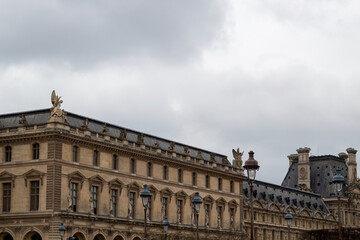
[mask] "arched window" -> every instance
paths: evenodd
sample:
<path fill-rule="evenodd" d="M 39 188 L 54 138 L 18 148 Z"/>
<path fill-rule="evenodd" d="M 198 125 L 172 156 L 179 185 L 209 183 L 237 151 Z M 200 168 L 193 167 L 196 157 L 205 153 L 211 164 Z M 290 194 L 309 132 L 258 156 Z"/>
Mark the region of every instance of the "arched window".
<path fill-rule="evenodd" d="M 178 169 L 178 182 L 181 183 L 182 183 L 183 179 L 182 173 L 183 175 L 182 170 L 183 169 Z"/>
<path fill-rule="evenodd" d="M 33 159 L 39 159 L 39 143 L 34 143 L 33 146 Z"/>
<path fill-rule="evenodd" d="M 112 161 L 112 169 L 116 170 L 117 168 L 118 170 L 118 159 L 116 154 L 113 154 Z"/>
<path fill-rule="evenodd" d="M 196 173 L 194 171 L 192 174 L 192 185 L 195 186 L 197 185 L 196 177 Z"/>
<path fill-rule="evenodd" d="M 6 146 L 5 149 L 5 162 L 11 162 L 12 153 L 12 149 L 11 146 Z"/>

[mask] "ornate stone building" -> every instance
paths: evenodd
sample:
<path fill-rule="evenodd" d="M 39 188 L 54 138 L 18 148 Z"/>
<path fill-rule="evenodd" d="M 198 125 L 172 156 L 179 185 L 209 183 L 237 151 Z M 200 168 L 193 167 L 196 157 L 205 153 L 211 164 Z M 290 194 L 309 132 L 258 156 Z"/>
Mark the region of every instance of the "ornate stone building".
<path fill-rule="evenodd" d="M 200 239 L 244 239 L 243 212 L 243 193 L 242 189 L 244 177 L 242 173 L 240 160 L 235 161 L 237 167 L 232 166 L 226 156 L 146 134 L 60 110 L 62 100 L 52 92 L 52 109 L 47 109 L 0 115 L 0 240 L 60 240 L 59 227 L 62 222 L 66 228 L 65 239 L 73 236 L 80 240 L 141 240 L 144 233 L 144 212 L 140 196 L 144 184 L 148 184 L 152 196 L 148 213 L 148 239 L 163 239 L 163 220 L 166 215 L 170 223 L 168 239 L 194 239 L 195 233 L 194 214 L 191 205 L 195 192 L 199 192 L 203 201 L 199 217 Z"/>
<path fill-rule="evenodd" d="M 332 212 L 338 220 L 338 202 L 334 184 L 332 183 L 332 179 L 336 173 L 336 170 L 340 170 L 342 176 L 344 176 L 345 183 L 340 194 L 341 208 L 340 219 L 344 228 L 360 228 L 360 181 L 357 177 L 357 167 L 356 156 L 357 150 L 350 148 L 346 149 L 347 153 L 342 152 L 337 156 L 330 155 L 320 156 L 310 156 L 311 148 L 301 148 L 297 150 L 297 154 L 292 154 L 288 156 L 289 160 L 289 169 L 283 181 L 282 186 L 301 189 L 318 194 L 322 197 L 330 212 Z"/>

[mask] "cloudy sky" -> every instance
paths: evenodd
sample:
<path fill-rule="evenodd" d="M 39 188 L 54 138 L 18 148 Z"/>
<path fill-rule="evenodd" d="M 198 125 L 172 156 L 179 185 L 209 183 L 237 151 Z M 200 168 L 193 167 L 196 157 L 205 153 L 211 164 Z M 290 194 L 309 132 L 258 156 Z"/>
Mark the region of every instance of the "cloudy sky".
<path fill-rule="evenodd" d="M 315 1 L 299 0 L 199 0 L 71 1 L 33 1 L 1 0 L 0 5 L 0 91 L 1 113 L 47 108 L 51 107 L 50 94 L 53 89 L 64 98 L 63 108 L 68 111 L 223 154 L 232 159 L 231 149 L 239 147 L 243 151 L 253 150 L 260 165 L 259 179 L 280 184 L 288 168 L 287 156 L 300 147 L 310 146 L 312 155 L 338 154 L 350 146 L 360 150 L 360 67 L 360 0 L 319 0 Z"/>

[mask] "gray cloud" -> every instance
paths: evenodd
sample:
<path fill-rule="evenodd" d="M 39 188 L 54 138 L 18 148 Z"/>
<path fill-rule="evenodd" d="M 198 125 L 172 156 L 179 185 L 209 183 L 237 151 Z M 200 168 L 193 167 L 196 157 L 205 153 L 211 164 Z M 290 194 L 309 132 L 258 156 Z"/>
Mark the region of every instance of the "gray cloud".
<path fill-rule="evenodd" d="M 220 1 L 194 1 L 189 4 L 177 1 L 170 1 L 153 4 L 146 2 L 131 3 L 107 1 L 101 5 L 94 2 L 80 3 L 69 2 L 41 3 L 14 11 L 17 6 L 11 1 L 9 11 L 0 6 L 0 35 L 8 31 L 10 35 L 0 39 L 0 100 L 3 112 L 12 112 L 50 107 L 50 93 L 54 89 L 63 97 L 65 110 L 199 147 L 231 156 L 231 149 L 239 147 L 246 152 L 254 149 L 256 158 L 261 165 L 259 179 L 280 184 L 288 166 L 287 154 L 295 153 L 297 148 L 307 146 L 312 148 L 312 155 L 336 154 L 349 147 L 360 148 L 358 139 L 360 128 L 358 123 L 360 116 L 359 82 L 360 72 L 357 66 L 360 58 L 358 42 L 360 34 L 355 1 L 344 1 L 344 5 L 334 1 L 327 5 L 322 1 L 316 2 L 297 1 L 298 5 L 290 5 L 284 1 L 236 1 Z M 314 12 L 320 12 L 325 20 L 320 21 Z M 293 13 L 297 8 L 301 8 L 300 12 Z M 334 24 L 340 19 L 340 24 Z"/>
<path fill-rule="evenodd" d="M 205 46 L 209 45 L 218 34 L 224 22 L 227 6 L 226 2 L 209 0 L 191 1 L 147 1 L 87 1 L 83 2 L 63 1 L 39 1 L 27 2 L 5 1 L 0 8 L 0 31 L 1 35 L 0 42 L 0 62 L 4 63 L 33 60 L 46 61 L 59 60 L 74 63 L 91 63 L 113 58 L 119 59 L 142 55 L 163 59 L 166 61 L 181 62 L 197 55 Z"/>

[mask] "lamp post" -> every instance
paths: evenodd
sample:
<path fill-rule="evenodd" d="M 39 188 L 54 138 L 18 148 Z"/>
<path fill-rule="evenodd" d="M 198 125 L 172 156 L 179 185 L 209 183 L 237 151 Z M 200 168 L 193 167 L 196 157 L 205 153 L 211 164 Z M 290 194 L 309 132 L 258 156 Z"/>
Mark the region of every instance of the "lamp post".
<path fill-rule="evenodd" d="M 167 234 L 169 225 L 170 225 L 168 221 L 167 216 L 165 216 L 163 223 L 164 230 L 165 236 L 165 240 L 167 240 Z"/>
<path fill-rule="evenodd" d="M 341 227 L 341 220 L 340 203 L 340 193 L 342 189 L 342 186 L 344 182 L 344 178 L 341 174 L 341 170 L 339 169 L 338 169 L 336 174 L 333 178 L 332 181 L 335 185 L 336 193 L 337 191 L 338 203 L 338 228 L 339 240 L 343 239 L 342 238 Z"/>
<path fill-rule="evenodd" d="M 251 151 L 249 153 L 249 158 L 246 162 L 245 160 L 244 168 L 248 171 L 247 172 L 250 188 L 250 197 L 251 217 L 251 232 L 250 236 L 251 236 L 250 240 L 254 240 L 253 231 L 254 233 L 254 226 L 253 220 L 254 222 L 253 203 L 253 183 L 255 179 L 256 175 L 256 172 L 259 168 L 258 162 L 254 159 L 254 153 L 255 152 Z"/>
<path fill-rule="evenodd" d="M 199 217 L 200 207 L 202 203 L 202 201 L 201 196 L 200 198 L 198 191 L 197 193 L 196 191 L 195 196 L 192 202 L 193 204 L 194 211 L 196 215 L 196 228 L 197 234 L 196 232 L 197 240 L 199 240 L 199 236 L 198 225 Z"/>
<path fill-rule="evenodd" d="M 64 225 L 63 224 L 62 222 L 61 225 L 59 228 L 59 232 L 61 240 L 63 240 L 65 233 L 66 229 Z"/>
<path fill-rule="evenodd" d="M 147 184 L 145 184 L 144 187 L 145 188 L 141 191 L 140 196 L 142 198 L 142 202 L 144 209 L 144 240 L 146 240 L 147 236 L 146 226 L 147 222 L 147 208 L 149 207 L 149 203 L 151 198 L 151 194 L 149 190 L 147 188 Z"/>
<path fill-rule="evenodd" d="M 290 212 L 289 209 L 286 215 L 285 214 L 285 219 L 287 223 L 288 229 L 288 240 L 290 240 L 290 231 L 291 221 L 293 217 Z"/>

